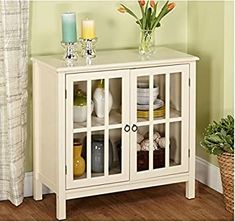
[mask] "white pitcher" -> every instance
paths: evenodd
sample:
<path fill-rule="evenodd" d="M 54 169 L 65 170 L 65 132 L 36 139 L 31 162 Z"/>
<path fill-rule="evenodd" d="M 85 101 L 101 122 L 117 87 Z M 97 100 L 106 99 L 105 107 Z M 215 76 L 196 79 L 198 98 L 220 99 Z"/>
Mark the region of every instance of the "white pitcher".
<path fill-rule="evenodd" d="M 94 92 L 93 97 L 95 109 L 96 116 L 100 118 L 104 118 L 105 114 L 105 95 L 104 84 L 104 80 L 100 80 L 100 81 L 97 85 L 97 87 Z M 112 107 L 113 102 L 113 98 L 111 93 L 109 90 L 109 113 Z"/>

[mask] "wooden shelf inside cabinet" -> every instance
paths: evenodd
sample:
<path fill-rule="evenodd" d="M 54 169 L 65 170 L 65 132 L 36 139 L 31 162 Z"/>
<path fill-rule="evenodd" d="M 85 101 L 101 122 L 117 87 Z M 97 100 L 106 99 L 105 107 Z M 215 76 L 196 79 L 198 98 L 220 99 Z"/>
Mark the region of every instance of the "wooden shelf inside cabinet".
<path fill-rule="evenodd" d="M 118 161 L 114 161 L 116 162 L 113 162 L 111 169 L 109 171 L 109 175 L 114 175 L 119 174 L 121 173 L 120 164 Z M 91 173 L 91 177 L 93 178 L 97 177 L 101 177 L 104 176 L 104 173 Z M 87 178 L 87 175 L 85 171 L 84 175 L 83 175 L 79 177 L 74 177 L 74 180 L 85 179 Z"/>
<path fill-rule="evenodd" d="M 173 108 L 170 108 L 170 120 L 177 121 L 181 121 L 181 112 Z M 164 120 L 166 119 L 165 116 L 165 115 L 161 117 L 156 117 L 155 116 L 154 121 L 165 122 Z M 140 122 L 147 122 L 148 120 L 148 118 L 138 118 L 137 121 Z"/>
<path fill-rule="evenodd" d="M 113 109 L 110 111 L 109 118 L 109 125 L 116 125 L 110 128 L 120 128 L 121 126 L 122 117 L 121 114 L 121 110 L 119 109 Z M 93 111 L 91 118 L 91 128 L 92 126 L 95 130 L 95 127 L 100 127 L 104 126 L 104 123 L 105 119 L 103 118 L 97 118 L 99 117 L 95 116 L 95 113 Z M 84 128 L 84 132 L 85 130 L 86 132 L 87 122 L 77 123 L 79 122 L 74 122 L 74 133 L 82 131 Z M 101 127 L 100 129 L 102 129 Z"/>

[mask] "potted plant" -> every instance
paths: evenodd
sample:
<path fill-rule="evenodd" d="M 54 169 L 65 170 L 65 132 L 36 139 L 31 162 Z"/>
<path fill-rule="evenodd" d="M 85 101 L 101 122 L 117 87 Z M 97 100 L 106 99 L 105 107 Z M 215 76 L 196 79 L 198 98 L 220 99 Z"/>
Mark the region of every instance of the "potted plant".
<path fill-rule="evenodd" d="M 200 145 L 208 151 L 211 154 L 217 155 L 218 160 L 220 169 L 225 205 L 226 209 L 233 214 L 234 204 L 234 119 L 230 114 L 225 118 L 223 118 L 218 122 L 215 121 L 209 124 L 204 133 L 203 138 Z"/>

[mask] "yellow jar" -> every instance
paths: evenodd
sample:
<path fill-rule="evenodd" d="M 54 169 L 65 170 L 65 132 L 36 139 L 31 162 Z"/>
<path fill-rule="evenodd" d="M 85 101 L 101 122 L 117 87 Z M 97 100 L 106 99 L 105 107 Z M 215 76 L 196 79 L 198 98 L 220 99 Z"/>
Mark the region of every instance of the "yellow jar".
<path fill-rule="evenodd" d="M 73 159 L 73 171 L 74 177 L 79 177 L 83 175 L 85 171 L 85 161 L 81 155 L 82 151 L 82 147 L 81 143 L 77 140 L 75 142 L 74 140 Z"/>

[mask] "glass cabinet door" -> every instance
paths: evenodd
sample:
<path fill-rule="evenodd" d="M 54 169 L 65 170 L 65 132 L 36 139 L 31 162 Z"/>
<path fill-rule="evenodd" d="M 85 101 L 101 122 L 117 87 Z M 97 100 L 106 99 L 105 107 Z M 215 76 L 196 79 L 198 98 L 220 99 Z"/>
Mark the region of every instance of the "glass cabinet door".
<path fill-rule="evenodd" d="M 131 82 L 132 86 L 131 91 L 131 120 L 132 129 L 131 138 L 131 179 L 137 179 L 160 176 L 179 172 L 179 173 L 188 171 L 188 129 L 189 97 L 189 65 L 177 65 L 175 66 L 170 66 L 133 70 L 131 74 Z"/>
<path fill-rule="evenodd" d="M 66 80 L 67 99 L 66 100 L 66 163 L 67 167 L 66 184 L 67 189 L 81 187 L 91 186 L 128 180 L 129 178 L 129 133 L 126 133 L 124 129 L 129 120 L 129 71 L 124 70 L 122 71 L 113 71 L 73 74 L 67 75 Z"/>

